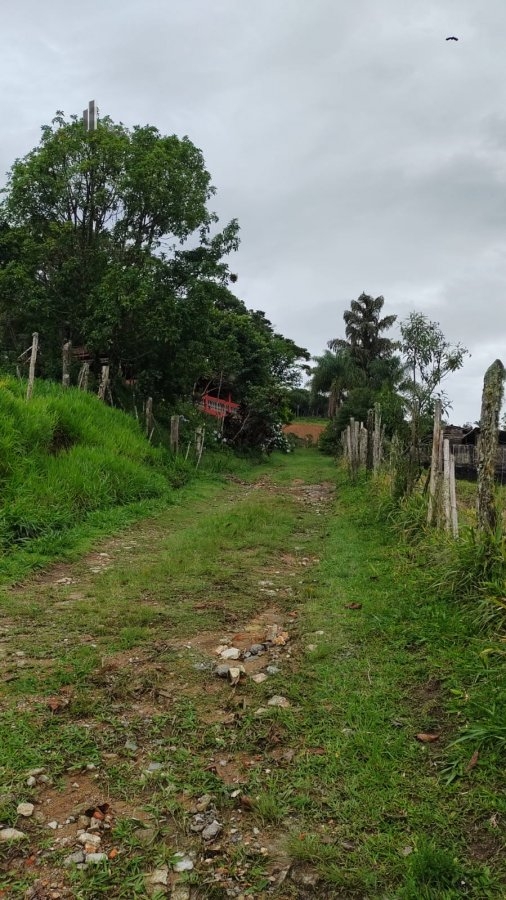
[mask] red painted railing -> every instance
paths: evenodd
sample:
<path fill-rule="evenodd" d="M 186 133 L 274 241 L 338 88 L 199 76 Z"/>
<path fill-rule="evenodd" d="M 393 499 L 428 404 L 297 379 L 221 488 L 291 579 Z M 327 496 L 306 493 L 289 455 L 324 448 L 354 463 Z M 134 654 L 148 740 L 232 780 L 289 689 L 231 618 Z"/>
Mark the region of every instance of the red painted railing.
<path fill-rule="evenodd" d="M 228 414 L 233 412 L 239 409 L 239 404 L 232 401 L 230 393 L 228 399 L 218 398 L 208 394 L 204 394 L 199 404 L 199 409 L 205 413 L 219 418 L 223 418 Z"/>

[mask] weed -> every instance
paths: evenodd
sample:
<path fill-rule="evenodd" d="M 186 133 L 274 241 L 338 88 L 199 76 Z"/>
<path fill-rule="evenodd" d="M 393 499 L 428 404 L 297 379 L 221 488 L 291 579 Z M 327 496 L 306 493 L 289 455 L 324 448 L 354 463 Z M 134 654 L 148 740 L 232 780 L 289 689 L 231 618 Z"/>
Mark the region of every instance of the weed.
<path fill-rule="evenodd" d="M 415 900 L 415 897 L 423 897 L 432 900 L 445 895 L 444 892 L 452 888 L 456 888 L 460 881 L 464 885 L 462 869 L 458 862 L 449 851 L 436 845 L 428 839 L 424 839 L 419 842 L 415 852 L 408 857 L 408 871 L 404 888 L 400 897 Z"/>

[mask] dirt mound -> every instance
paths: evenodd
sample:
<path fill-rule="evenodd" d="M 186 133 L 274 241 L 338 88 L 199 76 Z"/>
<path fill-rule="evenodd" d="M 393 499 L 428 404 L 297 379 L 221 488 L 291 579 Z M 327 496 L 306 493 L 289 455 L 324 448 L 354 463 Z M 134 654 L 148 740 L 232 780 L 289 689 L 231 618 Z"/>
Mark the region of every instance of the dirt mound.
<path fill-rule="evenodd" d="M 283 427 L 284 434 L 293 434 L 298 438 L 309 443 L 317 443 L 323 431 L 325 430 L 325 426 L 319 424 L 293 423 Z"/>

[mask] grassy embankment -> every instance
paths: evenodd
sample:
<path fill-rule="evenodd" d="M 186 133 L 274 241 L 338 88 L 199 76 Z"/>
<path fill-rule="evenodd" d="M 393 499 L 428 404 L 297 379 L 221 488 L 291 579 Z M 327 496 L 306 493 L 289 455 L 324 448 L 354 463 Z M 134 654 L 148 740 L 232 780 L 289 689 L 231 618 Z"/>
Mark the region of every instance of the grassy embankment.
<path fill-rule="evenodd" d="M 75 554 L 87 547 L 93 539 L 175 502 L 178 488 L 192 477 L 192 467 L 161 449 L 150 446 L 137 422 L 131 417 L 98 401 L 95 396 L 46 382 L 37 382 L 34 397 L 27 403 L 25 399 L 26 384 L 4 376 L 0 382 L 0 578 L 17 578 L 53 559 Z"/>
<path fill-rule="evenodd" d="M 339 475 L 336 503 L 313 503 L 305 485 L 337 479 L 332 462 L 309 450 L 270 463 L 240 485 L 197 484 L 188 503 L 166 511 L 108 548 L 109 565 L 97 574 L 85 560 L 68 569 L 73 584 L 34 582 L 3 597 L 8 637 L 1 731 L 3 792 L 13 797 L 4 804 L 2 820 L 28 831 L 30 851 L 73 898 L 146 897 L 145 874 L 174 859 L 174 850 L 196 851 L 195 869 L 185 877 L 204 898 L 222 898 L 233 883 L 247 896 L 381 898 L 404 900 L 505 897 L 506 869 L 502 853 L 505 812 L 499 744 L 478 738 L 452 745 L 464 725 L 480 717 L 480 704 L 490 703 L 502 661 L 491 671 L 479 655 L 488 640 L 477 628 L 472 609 L 442 600 L 428 588 L 427 561 L 406 552 L 377 516 L 369 484 L 351 486 Z M 55 787 L 26 788 L 26 770 L 43 764 L 70 811 L 74 779 L 86 787 L 86 764 L 97 766 L 92 799 L 108 797 L 116 819 L 107 847 L 118 851 L 113 860 L 81 871 L 62 867 L 68 848 L 60 850 L 45 827 L 19 821 L 15 809 L 18 800 L 54 798 Z M 290 632 L 289 653 L 280 650 L 280 672 L 259 685 L 246 678 L 234 690 L 211 674 L 215 647 L 223 635 L 240 633 L 267 607 L 275 605 Z M 201 839 L 189 830 L 192 804 L 206 791 L 212 795 L 223 830 L 218 847 L 204 864 Z M 22 851 L 7 852 L 4 884 L 17 899 L 34 879 L 33 869 L 16 862 Z M 240 789 L 248 802 L 244 805 L 221 773 L 220 763 L 241 775 Z M 276 888 L 275 858 L 281 855 L 292 873 Z M 267 700 L 282 694 L 292 703 L 287 709 L 270 708 Z M 48 696 L 61 698 L 56 712 L 47 708 Z M 439 736 L 429 744 L 416 739 L 420 733 Z M 148 817 L 149 841 L 139 825 Z M 19 668 L 13 647 L 25 654 Z M 146 775 L 149 760 L 161 767 Z"/>

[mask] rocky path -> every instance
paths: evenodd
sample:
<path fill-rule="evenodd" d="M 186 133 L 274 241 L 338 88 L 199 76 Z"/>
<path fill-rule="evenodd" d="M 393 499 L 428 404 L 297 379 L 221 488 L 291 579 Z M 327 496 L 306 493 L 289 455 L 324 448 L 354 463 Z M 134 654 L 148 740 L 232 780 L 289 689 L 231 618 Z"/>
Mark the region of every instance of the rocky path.
<path fill-rule="evenodd" d="M 189 502 L 105 543 L 75 565 L 61 565 L 4 593 L 0 623 L 0 659 L 2 763 L 0 797 L 0 897 L 51 900 L 106 897 L 239 898 L 312 896 L 312 876 L 290 858 L 288 836 L 296 820 L 282 821 L 283 773 L 298 752 L 287 727 L 296 705 L 288 687 L 304 653 L 317 649 L 319 635 L 302 635 L 298 626 L 300 606 L 310 596 L 320 542 L 334 493 L 330 463 L 315 458 L 309 477 L 264 476 L 257 481 L 210 488 Z"/>

